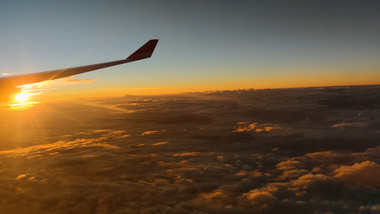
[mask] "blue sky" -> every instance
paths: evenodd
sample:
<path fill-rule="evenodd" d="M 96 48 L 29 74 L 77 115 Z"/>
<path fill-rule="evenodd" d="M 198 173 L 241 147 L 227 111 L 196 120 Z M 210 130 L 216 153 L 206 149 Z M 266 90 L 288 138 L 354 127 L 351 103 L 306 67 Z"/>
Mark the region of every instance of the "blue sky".
<path fill-rule="evenodd" d="M 0 72 L 17 74 L 26 73 L 83 65 L 124 58 L 148 40 L 154 38 L 160 39 L 156 51 L 151 59 L 81 75 L 77 78 L 100 79 L 90 84 L 63 86 L 58 90 L 65 91 L 85 91 L 118 88 L 134 94 L 127 88 L 151 88 L 150 93 L 159 92 L 164 88 L 175 91 L 272 87 L 342 84 L 380 83 L 379 69 L 380 65 L 380 4 L 376 1 L 354 1 L 350 0 L 320 1 L 229 1 L 225 0 L 193 1 L 146 0 L 134 1 L 2 1 L 0 12 L 1 37 Z"/>

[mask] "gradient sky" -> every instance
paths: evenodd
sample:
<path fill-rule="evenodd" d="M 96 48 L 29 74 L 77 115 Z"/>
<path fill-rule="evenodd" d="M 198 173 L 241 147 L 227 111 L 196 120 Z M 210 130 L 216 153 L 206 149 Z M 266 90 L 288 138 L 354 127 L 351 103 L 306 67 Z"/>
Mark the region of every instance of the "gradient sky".
<path fill-rule="evenodd" d="M 156 38 L 160 40 L 152 59 L 128 64 L 80 75 L 75 78 L 82 79 L 99 79 L 88 84 L 74 84 L 57 86 L 51 96 L 81 96 L 139 94 L 155 94 L 177 92 L 247 88 L 270 88 L 327 85 L 380 84 L 380 2 L 365 0 L 320 0 L 300 1 L 290 0 L 234 1 L 230 0 L 186 1 L 155 0 L 103 1 L 98 0 L 32 1 L 2 0 L 0 8 L 0 20 L 1 32 L 0 73 L 21 74 L 96 63 L 124 58 L 150 39 Z"/>

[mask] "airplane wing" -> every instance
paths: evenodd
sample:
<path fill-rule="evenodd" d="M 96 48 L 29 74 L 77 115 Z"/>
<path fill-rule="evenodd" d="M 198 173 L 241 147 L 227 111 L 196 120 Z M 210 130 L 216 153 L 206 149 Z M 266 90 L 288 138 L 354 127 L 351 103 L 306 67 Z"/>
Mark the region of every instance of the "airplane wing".
<path fill-rule="evenodd" d="M 107 62 L 95 64 L 76 67 L 55 70 L 35 73 L 18 75 L 5 77 L 0 77 L 0 96 L 7 92 L 12 91 L 18 86 L 23 85 L 35 83 L 48 80 L 52 80 L 82 73 L 100 69 L 108 67 L 126 63 L 144 59 L 151 57 L 152 54 L 158 42 L 156 38 L 146 43 L 132 54 L 125 59 Z"/>

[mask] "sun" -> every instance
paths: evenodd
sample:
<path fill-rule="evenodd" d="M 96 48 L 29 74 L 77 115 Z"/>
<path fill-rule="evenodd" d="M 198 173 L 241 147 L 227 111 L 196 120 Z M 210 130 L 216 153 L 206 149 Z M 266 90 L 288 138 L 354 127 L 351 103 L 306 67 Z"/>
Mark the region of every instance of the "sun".
<path fill-rule="evenodd" d="M 24 92 L 21 92 L 17 94 L 14 99 L 16 100 L 14 101 L 21 103 L 25 102 L 29 100 L 29 94 Z"/>

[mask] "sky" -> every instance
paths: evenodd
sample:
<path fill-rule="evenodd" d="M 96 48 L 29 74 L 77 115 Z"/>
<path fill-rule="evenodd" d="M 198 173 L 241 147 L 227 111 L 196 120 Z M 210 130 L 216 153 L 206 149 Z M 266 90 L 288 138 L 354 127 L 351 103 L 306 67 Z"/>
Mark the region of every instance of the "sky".
<path fill-rule="evenodd" d="M 62 83 L 53 85 L 43 95 L 61 98 L 71 97 L 134 94 L 156 94 L 244 88 L 271 88 L 337 85 L 380 84 L 380 78 L 380 3 L 376 1 L 343 0 L 279 1 L 230 1 L 226 0 L 190 1 L 151 0 L 127 1 L 82 1 L 48 1 L 42 0 L 34 1 L 2 0 L 0 8 L 0 20 L 1 32 L 0 73 L 22 74 L 110 61 L 125 58 L 151 38 L 160 40 L 155 52 L 151 59 L 128 64 L 80 75 L 74 78 L 93 81 L 79 81 L 75 84 Z"/>

